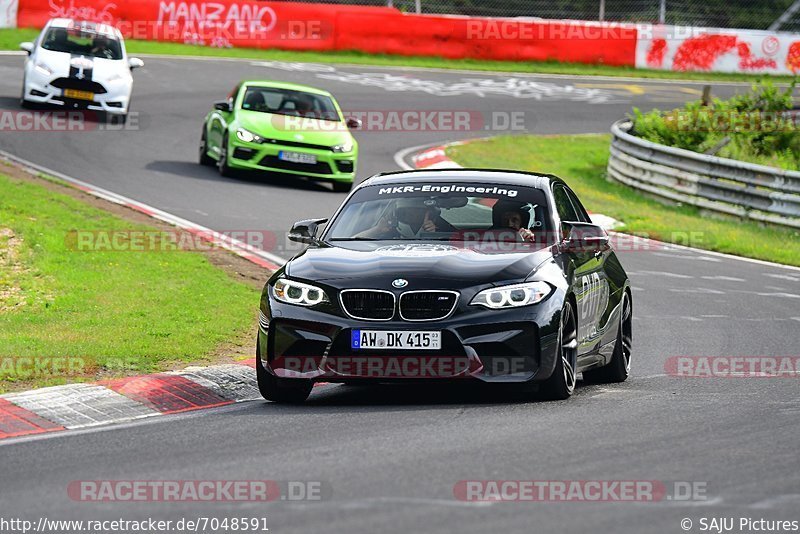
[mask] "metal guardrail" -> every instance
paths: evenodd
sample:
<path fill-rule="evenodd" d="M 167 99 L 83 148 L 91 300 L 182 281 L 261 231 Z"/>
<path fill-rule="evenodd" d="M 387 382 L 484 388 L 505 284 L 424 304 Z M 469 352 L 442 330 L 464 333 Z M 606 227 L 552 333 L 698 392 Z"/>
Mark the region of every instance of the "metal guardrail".
<path fill-rule="evenodd" d="M 610 179 L 662 198 L 752 220 L 800 228 L 800 172 L 781 169 L 702 154 L 658 144 L 630 135 L 632 123 L 626 119 L 613 124 L 611 130 L 613 135 L 607 172 Z"/>

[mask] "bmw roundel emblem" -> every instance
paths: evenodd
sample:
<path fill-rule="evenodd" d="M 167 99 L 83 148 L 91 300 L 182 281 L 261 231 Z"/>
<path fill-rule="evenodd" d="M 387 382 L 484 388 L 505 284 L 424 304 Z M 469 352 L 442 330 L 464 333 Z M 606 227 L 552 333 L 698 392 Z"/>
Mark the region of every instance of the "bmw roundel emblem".
<path fill-rule="evenodd" d="M 407 286 L 409 282 L 407 280 L 400 278 L 401 279 L 397 279 L 392 282 L 392 286 L 398 289 L 399 289 L 403 288 Z"/>

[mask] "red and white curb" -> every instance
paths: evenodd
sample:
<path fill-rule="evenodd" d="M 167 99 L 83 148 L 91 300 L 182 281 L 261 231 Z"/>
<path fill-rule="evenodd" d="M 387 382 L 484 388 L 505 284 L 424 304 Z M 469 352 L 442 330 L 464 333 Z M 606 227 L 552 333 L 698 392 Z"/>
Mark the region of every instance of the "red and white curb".
<path fill-rule="evenodd" d="M 236 403 L 261 399 L 254 370 L 255 358 L 237 363 L 202 367 L 192 367 L 179 371 L 106 380 L 96 383 L 82 383 L 51 387 L 0 396 L 0 439 L 15 438 L 58 431 L 73 430 L 117 423 L 123 423 L 156 416 L 224 406 Z M 319 383 L 315 387 L 329 384 Z"/>
<path fill-rule="evenodd" d="M 464 167 L 448 157 L 446 152 L 449 147 L 465 144 L 464 140 L 463 141 L 422 149 L 416 153 L 412 153 L 410 157 L 412 165 L 409 165 L 405 160 L 408 154 L 400 153 L 396 159 L 398 163 L 403 162 L 401 166 L 409 170 L 414 169 L 422 170 L 429 169 L 458 169 Z M 623 225 L 621 222 L 608 216 L 602 214 L 590 213 L 590 217 L 594 223 L 601 226 L 607 230 L 613 230 Z M 409 149 L 413 152 L 414 149 Z"/>
<path fill-rule="evenodd" d="M 108 380 L 97 383 L 83 383 L 51 387 L 0 396 L 0 439 L 26 436 L 48 432 L 79 429 L 114 423 L 127 422 L 148 417 L 226 405 L 260 398 L 253 367 L 254 360 L 236 364 L 191 368 L 180 371 Z"/>
<path fill-rule="evenodd" d="M 285 259 L 236 239 L 143 203 L 71 177 L 48 168 L 35 164 L 4 151 L 0 151 L 0 159 L 13 163 L 34 174 L 42 173 L 67 183 L 89 194 L 132 209 L 151 217 L 182 229 L 194 235 L 207 242 L 230 251 L 243 258 L 267 269 L 275 270 L 285 263 Z"/>
<path fill-rule="evenodd" d="M 463 167 L 448 157 L 446 153 L 447 147 L 456 145 L 454 144 L 430 148 L 416 154 L 411 157 L 413 164 L 416 169 L 457 169 Z"/>

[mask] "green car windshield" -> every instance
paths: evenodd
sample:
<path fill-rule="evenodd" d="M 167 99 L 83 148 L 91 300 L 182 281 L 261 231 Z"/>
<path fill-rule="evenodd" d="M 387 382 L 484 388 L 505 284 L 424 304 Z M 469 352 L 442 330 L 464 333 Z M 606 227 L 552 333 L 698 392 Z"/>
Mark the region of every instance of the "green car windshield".
<path fill-rule="evenodd" d="M 331 98 L 323 95 L 288 89 L 269 87 L 249 86 L 246 90 L 241 106 L 243 110 L 290 116 L 294 116 L 322 120 L 340 122 L 340 116 Z"/>

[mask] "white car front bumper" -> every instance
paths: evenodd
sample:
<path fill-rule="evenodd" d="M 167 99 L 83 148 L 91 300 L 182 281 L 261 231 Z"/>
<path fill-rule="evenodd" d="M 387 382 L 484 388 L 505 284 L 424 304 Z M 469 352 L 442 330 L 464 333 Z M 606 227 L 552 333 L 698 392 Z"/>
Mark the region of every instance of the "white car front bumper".
<path fill-rule="evenodd" d="M 32 103 L 57 105 L 71 108 L 86 109 L 105 112 L 111 114 L 123 115 L 128 113 L 131 91 L 131 84 L 122 79 L 109 83 L 82 82 L 54 75 L 47 75 L 35 68 L 26 69 L 23 99 Z M 70 98 L 65 95 L 64 85 L 72 86 L 83 91 L 87 90 L 94 93 L 91 100 L 80 98 Z"/>

